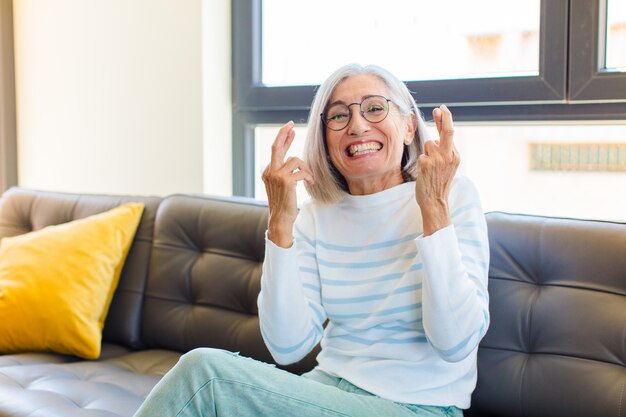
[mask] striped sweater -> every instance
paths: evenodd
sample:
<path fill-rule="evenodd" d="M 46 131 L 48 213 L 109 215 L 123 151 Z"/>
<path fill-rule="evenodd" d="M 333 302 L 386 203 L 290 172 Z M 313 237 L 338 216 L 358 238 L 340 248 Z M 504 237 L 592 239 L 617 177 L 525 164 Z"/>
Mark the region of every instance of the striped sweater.
<path fill-rule="evenodd" d="M 477 193 L 472 183 L 464 176 L 456 176 L 452 183 L 449 199 L 452 224 L 428 237 L 423 236 L 422 219 L 414 194 L 415 182 L 409 182 L 372 195 L 358 196 L 346 194 L 340 203 L 328 205 L 310 201 L 302 207 L 294 227 L 294 245 L 288 249 L 280 248 L 268 240 L 258 301 L 261 330 L 265 342 L 276 361 L 283 364 L 296 362 L 307 354 L 320 340 L 322 349 L 317 358 L 320 368 L 382 398 L 398 402 L 423 405 L 468 407 L 477 376 L 476 361 L 477 347 L 489 324 L 487 277 L 489 257 L 486 223 Z"/>

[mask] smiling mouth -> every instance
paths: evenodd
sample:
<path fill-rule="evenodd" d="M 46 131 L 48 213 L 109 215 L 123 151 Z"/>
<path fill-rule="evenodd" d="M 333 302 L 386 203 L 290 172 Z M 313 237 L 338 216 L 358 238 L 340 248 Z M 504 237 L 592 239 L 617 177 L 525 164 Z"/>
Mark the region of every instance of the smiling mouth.
<path fill-rule="evenodd" d="M 353 157 L 362 155 L 370 153 L 378 152 L 382 148 L 382 144 L 377 142 L 369 142 L 365 143 L 354 144 L 348 147 L 346 151 L 349 156 Z"/>

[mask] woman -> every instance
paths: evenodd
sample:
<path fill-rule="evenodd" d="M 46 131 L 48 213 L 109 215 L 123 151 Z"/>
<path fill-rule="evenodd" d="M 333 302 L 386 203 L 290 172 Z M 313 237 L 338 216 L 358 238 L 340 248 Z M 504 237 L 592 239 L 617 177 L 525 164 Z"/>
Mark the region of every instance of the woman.
<path fill-rule="evenodd" d="M 295 137 L 292 121 L 281 128 L 272 147 L 271 161 L 263 174 L 268 196 L 270 215 L 266 239 L 266 252 L 258 304 L 262 336 L 277 363 L 296 363 L 321 342 L 317 368 L 299 377 L 270 366 L 223 351 L 202 348 L 188 353 L 155 389 L 137 415 L 304 416 L 462 416 L 462 409 L 468 407 L 476 381 L 476 351 L 489 323 L 487 284 L 488 246 L 485 221 L 475 187 L 465 178 L 455 175 L 460 160 L 453 141 L 454 132 L 452 115 L 444 105 L 432 111 L 440 139 L 427 142 L 424 121 L 405 84 L 380 67 L 349 65 L 339 69 L 321 85 L 312 106 L 304 159 L 284 157 Z M 295 188 L 302 180 L 313 198 L 298 211 Z"/>

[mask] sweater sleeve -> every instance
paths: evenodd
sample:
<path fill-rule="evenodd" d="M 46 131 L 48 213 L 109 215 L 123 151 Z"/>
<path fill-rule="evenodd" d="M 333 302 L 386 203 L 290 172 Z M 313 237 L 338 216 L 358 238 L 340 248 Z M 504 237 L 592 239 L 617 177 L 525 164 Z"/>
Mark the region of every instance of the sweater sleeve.
<path fill-rule="evenodd" d="M 457 177 L 451 191 L 449 200 L 452 224 L 427 237 L 420 236 L 416 241 L 418 249 L 422 256 L 425 272 L 422 297 L 424 328 L 429 342 L 442 359 L 451 362 L 463 360 L 477 348 L 489 325 L 489 298 L 487 289 L 489 256 L 489 252 L 486 222 L 476 189 L 466 177 Z"/>
<path fill-rule="evenodd" d="M 280 364 L 288 364 L 296 362 L 308 354 L 321 339 L 326 315 L 321 304 L 321 296 L 320 283 L 315 254 L 315 241 L 311 240 L 309 214 L 304 207 L 298 217 L 294 231 L 295 238 L 291 248 L 285 249 L 277 246 L 266 237 L 265 259 L 263 265 L 261 281 L 261 290 L 258 297 L 260 328 L 265 343 L 276 362 Z"/>

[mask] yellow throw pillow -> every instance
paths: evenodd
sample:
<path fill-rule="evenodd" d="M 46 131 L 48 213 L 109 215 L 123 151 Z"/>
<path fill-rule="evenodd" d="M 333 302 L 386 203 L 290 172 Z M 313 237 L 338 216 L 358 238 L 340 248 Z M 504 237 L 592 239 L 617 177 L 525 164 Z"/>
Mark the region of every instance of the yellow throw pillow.
<path fill-rule="evenodd" d="M 103 324 L 127 254 L 131 245 L 144 208 L 143 203 L 127 203 L 109 211 L 60 225 L 51 226 L 18 236 L 4 238 L 0 242 L 0 353 L 9 353 L 29 351 L 50 351 L 92 359 L 99 358 Z"/>

